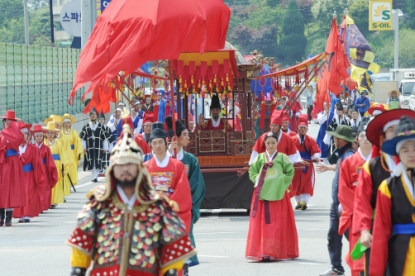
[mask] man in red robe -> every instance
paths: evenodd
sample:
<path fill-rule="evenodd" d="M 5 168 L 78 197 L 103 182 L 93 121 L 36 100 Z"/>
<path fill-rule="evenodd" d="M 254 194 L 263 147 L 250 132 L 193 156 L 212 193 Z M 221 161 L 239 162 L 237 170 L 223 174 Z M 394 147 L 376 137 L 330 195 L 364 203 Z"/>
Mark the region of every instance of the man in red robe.
<path fill-rule="evenodd" d="M 148 144 L 150 144 L 150 138 L 151 130 L 151 126 L 154 121 L 154 118 L 153 113 L 147 112 L 144 113 L 143 124 L 143 133 L 137 135 L 136 137 L 140 137 L 141 138 Z"/>
<path fill-rule="evenodd" d="M 392 176 L 392 173 L 396 166 L 396 162 L 393 156 L 379 151 L 383 141 L 389 140 L 395 137 L 397 128 L 399 124 L 399 119 L 403 116 L 408 116 L 415 117 L 415 112 L 409 109 L 397 109 L 384 112 L 374 118 L 368 125 L 366 130 L 367 138 L 373 144 L 372 154 L 372 158 L 364 164 L 358 179 L 358 184 L 355 191 L 355 200 L 353 216 L 353 233 L 360 235 L 360 243 L 368 249 L 365 252 L 365 272 L 368 273 L 370 262 L 370 253 L 372 245 L 372 238 L 373 216 L 375 212 L 376 204 L 376 196 L 379 187 L 384 180 Z"/>
<path fill-rule="evenodd" d="M 54 187 L 58 181 L 58 171 L 49 147 L 44 145 L 44 133 L 48 131 L 43 129 L 41 125 L 35 125 L 32 132 L 35 140 L 35 146 L 39 149 L 40 155 L 41 160 L 44 166 L 43 169 L 46 179 L 47 184 L 41 192 L 40 194 L 41 206 L 43 212 L 49 209 L 51 205 L 51 192 Z"/>
<path fill-rule="evenodd" d="M 149 145 L 147 143 L 142 137 L 141 135 L 137 135 L 134 139 L 137 144 L 141 149 L 144 155 L 150 153 L 151 153 L 151 149 Z M 130 129 L 134 130 L 134 124 L 132 120 L 131 116 L 124 116 L 126 117 L 122 117 L 122 126 L 125 126 L 123 125 L 128 124 L 130 127 Z"/>
<path fill-rule="evenodd" d="M 294 178 L 293 179 L 290 190 L 291 190 L 291 196 L 294 196 L 297 203 L 295 209 L 306 210 L 309 198 L 313 196 L 314 187 L 315 183 L 315 172 L 313 162 L 319 162 L 321 155 L 321 151 L 316 142 L 311 136 L 307 135 L 308 129 L 308 114 L 302 114 L 299 119 L 298 134 L 292 138 L 293 141 L 302 158 L 303 159 L 309 161 L 310 165 L 302 170 L 295 170 Z"/>
<path fill-rule="evenodd" d="M 30 222 L 30 218 L 37 216 L 43 211 L 41 207 L 40 195 L 47 185 L 48 185 L 42 162 L 38 148 L 33 144 L 29 144 L 30 136 L 29 131 L 31 127 L 31 124 L 26 124 L 22 121 L 19 122 L 21 131 L 24 136 L 25 142 L 20 147 L 20 157 L 23 166 L 26 202 L 25 206 L 23 207 L 16 208 L 13 213 L 13 217 L 19 218 L 19 223 L 25 222 L 26 223 Z"/>
<path fill-rule="evenodd" d="M 211 119 L 207 120 L 205 120 L 203 114 L 201 114 L 199 119 L 200 127 L 201 130 L 224 130 L 226 125 L 227 130 L 231 132 L 232 128 L 231 125 L 228 123 L 226 119 L 222 119 L 220 118 L 221 108 L 219 97 L 215 94 L 214 94 L 211 99 L 210 111 L 211 113 Z"/>
<path fill-rule="evenodd" d="M 352 276 L 359 276 L 364 270 L 364 266 L 363 257 L 359 260 L 353 261 L 350 255 L 352 252 L 360 236 L 360 234 L 353 231 L 354 226 L 352 222 L 353 222 L 355 195 L 355 190 L 358 183 L 358 177 L 365 162 L 371 159 L 372 144 L 367 140 L 366 133 L 366 127 L 370 117 L 365 117 L 360 124 L 356 134 L 357 135 L 356 140 L 359 146 L 358 150 L 352 155 L 344 159 L 340 166 L 339 185 L 339 191 L 338 196 L 342 211 L 339 223 L 339 229 L 338 231 L 339 235 L 344 235 L 348 230 L 349 250 L 349 254 L 346 255 L 346 261 L 352 271 Z"/>
<path fill-rule="evenodd" d="M 291 140 L 290 136 L 283 132 L 281 129 L 283 115 L 281 110 L 274 110 L 271 116 L 270 124 L 270 128 L 271 132 L 278 135 L 278 140 L 277 151 L 286 154 L 290 159 L 292 163 L 302 163 L 301 157 L 293 141 Z M 266 150 L 264 141 L 267 134 L 266 132 L 259 137 L 254 146 L 252 152 L 249 164 L 251 164 L 259 153 L 263 153 Z"/>
<path fill-rule="evenodd" d="M 289 128 L 290 118 L 288 114 L 289 113 L 286 113 L 283 118 L 282 125 L 282 131 L 287 134 L 291 137 L 296 137 L 297 135 L 298 134 Z"/>
<path fill-rule="evenodd" d="M 19 155 L 19 147 L 24 141 L 23 135 L 20 131 L 19 124 L 16 122 L 15 111 L 7 110 L 5 116 L 0 117 L 3 119 L 3 130 L 1 131 L 0 142 L 0 168 L 1 172 L 0 174 L 1 178 L 0 183 L 0 226 L 12 226 L 12 216 L 13 208 L 21 207 L 25 206 L 26 201 L 25 196 L 25 189 L 24 185 L 22 164 Z"/>
<path fill-rule="evenodd" d="M 177 203 L 179 208 L 178 214 L 183 221 L 186 227 L 186 230 L 189 231 L 191 223 L 191 217 L 192 200 L 190 187 L 183 163 L 175 159 L 171 158 L 167 151 L 167 136 L 164 130 L 163 123 L 154 123 L 152 126 L 152 130 L 150 138 L 150 144 L 153 152 L 153 156 L 149 161 L 145 162 L 150 175 L 151 181 L 155 191 L 158 191 Z"/>

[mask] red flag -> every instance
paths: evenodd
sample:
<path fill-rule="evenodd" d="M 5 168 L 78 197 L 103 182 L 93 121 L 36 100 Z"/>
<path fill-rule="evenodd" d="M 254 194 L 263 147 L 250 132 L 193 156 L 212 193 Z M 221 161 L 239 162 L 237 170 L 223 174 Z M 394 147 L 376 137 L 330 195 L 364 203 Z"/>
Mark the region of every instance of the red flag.
<path fill-rule="evenodd" d="M 317 114 L 323 110 L 323 102 L 330 102 L 329 90 L 330 91 L 337 95 L 342 91 L 341 85 L 341 81 L 349 77 L 346 69 L 349 67 L 349 63 L 340 41 L 336 20 L 334 17 L 332 24 L 325 51 L 327 55 L 324 62 L 319 71 L 317 89 L 316 97 L 313 110 L 313 115 Z"/>

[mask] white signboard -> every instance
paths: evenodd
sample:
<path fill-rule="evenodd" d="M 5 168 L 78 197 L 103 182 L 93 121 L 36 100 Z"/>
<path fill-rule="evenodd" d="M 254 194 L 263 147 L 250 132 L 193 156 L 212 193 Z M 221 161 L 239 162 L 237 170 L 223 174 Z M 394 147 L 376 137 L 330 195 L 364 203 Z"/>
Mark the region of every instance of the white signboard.
<path fill-rule="evenodd" d="M 76 37 L 80 37 L 81 35 L 81 0 L 73 0 L 69 2 L 62 8 L 60 15 L 60 21 L 63 28 L 63 29 L 71 35 Z"/>

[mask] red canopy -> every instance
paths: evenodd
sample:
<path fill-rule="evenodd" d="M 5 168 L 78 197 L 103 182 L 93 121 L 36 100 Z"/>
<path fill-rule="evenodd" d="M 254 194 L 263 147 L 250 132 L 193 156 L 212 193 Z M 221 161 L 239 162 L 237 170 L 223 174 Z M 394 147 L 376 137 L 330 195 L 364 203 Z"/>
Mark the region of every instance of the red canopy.
<path fill-rule="evenodd" d="M 181 52 L 198 52 L 213 51 L 224 48 L 230 16 L 230 10 L 222 0 L 126 0 L 113 0 L 99 17 L 88 41 L 81 54 L 73 88 L 70 95 L 70 100 L 74 98 L 77 90 L 90 81 L 89 91 L 101 84 L 105 87 L 106 82 L 114 78 L 120 71 L 124 71 L 127 76 L 148 60 L 173 59 L 177 58 Z"/>

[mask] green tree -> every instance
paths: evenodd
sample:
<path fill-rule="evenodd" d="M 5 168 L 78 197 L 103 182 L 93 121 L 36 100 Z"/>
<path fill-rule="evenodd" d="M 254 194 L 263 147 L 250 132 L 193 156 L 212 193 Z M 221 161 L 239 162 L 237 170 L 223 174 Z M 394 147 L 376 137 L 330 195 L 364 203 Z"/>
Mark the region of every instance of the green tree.
<path fill-rule="evenodd" d="M 266 0 L 266 4 L 271 7 L 275 7 L 281 4 L 281 0 Z"/>
<path fill-rule="evenodd" d="M 357 0 L 351 5 L 349 9 L 349 13 L 350 17 L 354 20 L 355 24 L 358 28 L 364 37 L 366 37 L 370 34 L 369 27 L 369 0 Z"/>
<path fill-rule="evenodd" d="M 331 25 L 332 20 L 334 11 L 335 11 L 337 15 L 338 21 L 341 21 L 342 16 L 346 7 L 348 7 L 348 0 L 315 0 L 311 10 L 313 14 L 314 18 L 316 22 L 319 26 L 319 32 L 323 33 L 326 36 L 328 36 Z"/>
<path fill-rule="evenodd" d="M 408 28 L 415 29 L 415 1 L 413 0 L 406 0 L 406 9 L 402 11 L 406 14 L 405 19 L 405 24 Z"/>
<path fill-rule="evenodd" d="M 299 10 L 299 6 L 295 0 L 291 0 L 288 5 L 288 7 L 283 18 L 282 27 L 282 36 L 278 47 L 279 51 L 279 58 L 287 64 L 291 64 L 303 59 L 305 52 L 305 48 L 307 44 L 307 39 L 304 34 L 304 22 L 302 14 Z"/>

